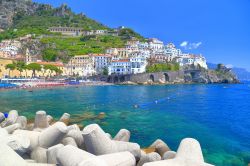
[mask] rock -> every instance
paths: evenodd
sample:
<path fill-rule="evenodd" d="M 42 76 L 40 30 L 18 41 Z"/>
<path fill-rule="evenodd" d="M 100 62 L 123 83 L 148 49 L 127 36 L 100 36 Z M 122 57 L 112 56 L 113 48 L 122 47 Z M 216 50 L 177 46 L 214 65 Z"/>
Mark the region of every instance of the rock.
<path fill-rule="evenodd" d="M 39 163 L 47 163 L 47 149 L 40 147 L 38 147 L 32 151 L 31 154 L 31 159 L 32 159 Z"/>
<path fill-rule="evenodd" d="M 130 136 L 130 131 L 129 131 L 125 129 L 121 129 L 114 138 L 113 140 L 114 140 L 120 141 L 129 142 Z"/>
<path fill-rule="evenodd" d="M 155 151 L 161 155 L 159 156 L 163 156 L 165 152 L 170 151 L 170 149 L 166 143 L 159 139 L 158 139 L 149 147 L 151 148 L 155 148 Z"/>
<path fill-rule="evenodd" d="M 84 140 L 87 151 L 93 154 L 98 155 L 102 155 L 111 153 L 128 151 L 132 153 L 138 161 L 138 158 L 139 160 L 141 153 L 139 144 L 133 143 L 118 141 L 111 140 L 101 128 L 96 124 L 91 124 L 93 125 L 89 125 L 84 128 L 83 133 Z"/>
<path fill-rule="evenodd" d="M 64 113 L 60 119 L 59 121 L 65 123 L 67 126 L 69 124 L 70 120 L 70 114 L 66 113 Z"/>
<path fill-rule="evenodd" d="M 161 160 L 161 156 L 157 153 L 155 152 L 151 152 L 153 153 L 149 153 L 147 154 L 142 156 L 139 161 L 137 165 L 138 166 L 143 166 L 143 164 L 150 162 L 157 161 Z"/>
<path fill-rule="evenodd" d="M 106 115 L 105 112 L 100 112 L 97 117 L 97 119 L 104 119 Z"/>
<path fill-rule="evenodd" d="M 172 151 L 168 151 L 166 152 L 165 152 L 162 158 L 164 160 L 172 159 L 175 158 L 176 154 L 176 152 Z"/>
<path fill-rule="evenodd" d="M 39 145 L 44 148 L 48 148 L 57 144 L 61 142 L 61 141 L 67 133 L 68 131 L 66 125 L 62 122 L 56 122 L 56 123 L 49 127 L 43 131 L 41 133 L 39 136 Z"/>
<path fill-rule="evenodd" d="M 37 111 L 36 113 L 34 125 L 34 128 L 43 129 L 48 127 L 49 125 L 46 113 L 45 111 Z"/>
<path fill-rule="evenodd" d="M 0 145 L 0 160 L 1 166 L 17 166 L 17 162 L 18 164 L 18 166 L 26 166 L 26 164 L 25 160 L 21 157 L 12 149 L 7 145 L 2 143 Z"/>
<path fill-rule="evenodd" d="M 20 129 L 26 129 L 27 125 L 27 118 L 23 116 L 19 116 L 16 121 L 16 123 L 20 124 Z"/>
<path fill-rule="evenodd" d="M 53 146 L 49 148 L 48 147 L 47 154 L 47 160 L 49 164 L 58 164 L 57 160 L 56 159 L 57 154 L 60 148 L 61 150 L 61 148 L 65 146 L 62 144 L 58 144 L 54 146 Z"/>

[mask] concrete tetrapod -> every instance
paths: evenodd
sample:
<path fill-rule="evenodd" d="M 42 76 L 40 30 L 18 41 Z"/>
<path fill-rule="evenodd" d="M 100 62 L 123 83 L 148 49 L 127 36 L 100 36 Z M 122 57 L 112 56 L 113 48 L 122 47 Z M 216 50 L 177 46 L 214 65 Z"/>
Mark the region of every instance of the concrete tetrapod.
<path fill-rule="evenodd" d="M 147 154 L 142 156 L 137 164 L 137 166 L 143 166 L 144 162 L 145 163 L 156 161 L 160 161 L 161 160 L 161 156 L 157 153 L 156 152 L 152 152 Z"/>
<path fill-rule="evenodd" d="M 67 126 L 69 124 L 70 120 L 70 114 L 66 113 L 64 113 L 60 119 L 59 121 L 65 123 Z"/>
<path fill-rule="evenodd" d="M 140 147 L 138 144 L 134 143 L 118 141 L 111 140 L 106 134 L 100 127 L 100 126 L 96 124 L 92 124 L 87 126 L 83 129 L 83 133 L 84 141 L 87 151 L 91 153 L 96 155 L 100 155 L 118 152 L 128 151 L 132 153 L 135 157 L 137 159 L 139 159 L 141 155 Z"/>
<path fill-rule="evenodd" d="M 20 135 L 11 135 L 7 137 L 3 138 L 2 144 L 3 143 L 4 143 L 14 150 L 17 153 L 21 156 L 29 151 L 30 145 L 30 141 L 28 137 L 24 135 L 18 134 Z"/>
<path fill-rule="evenodd" d="M 20 124 L 20 129 L 26 129 L 27 125 L 27 118 L 24 116 L 19 116 L 16 121 L 16 123 Z"/>
<path fill-rule="evenodd" d="M 47 120 L 50 125 L 53 121 L 53 117 L 51 115 L 47 115 Z"/>
<path fill-rule="evenodd" d="M 63 147 L 58 150 L 56 158 L 59 165 L 64 166 L 76 166 L 82 162 L 84 160 L 88 159 L 92 157 L 96 157 L 94 155 L 80 149 L 76 147 L 69 145 Z"/>
<path fill-rule="evenodd" d="M 212 165 L 205 163 L 203 157 L 200 145 L 198 141 L 194 139 L 190 138 L 187 138 L 182 140 L 177 151 L 176 156 L 174 159 L 164 160 L 162 161 L 152 162 L 144 164 L 144 166 L 185 166 L 212 166 Z"/>
<path fill-rule="evenodd" d="M 47 149 L 40 147 L 38 147 L 32 151 L 31 154 L 31 159 L 32 159 L 39 163 L 47 163 Z"/>
<path fill-rule="evenodd" d="M 39 145 L 44 148 L 48 148 L 57 144 L 61 142 L 61 141 L 67 133 L 68 132 L 67 127 L 63 122 L 56 122 L 56 123 L 49 127 L 43 131 L 41 133 L 39 136 Z"/>
<path fill-rule="evenodd" d="M 76 125 L 70 125 L 72 126 L 68 126 L 68 132 L 66 136 L 64 137 L 70 137 L 74 139 L 77 144 L 78 147 L 83 147 L 84 140 L 82 134 L 82 132 L 81 132 L 79 127 Z"/>
<path fill-rule="evenodd" d="M 38 140 L 39 142 L 39 137 L 41 133 L 39 132 L 34 131 L 22 130 L 15 130 L 13 133 L 13 135 L 22 135 L 28 137 L 30 141 L 30 144 L 29 151 L 33 151 L 34 149 L 38 147 L 39 143 Z"/>
<path fill-rule="evenodd" d="M 172 159 L 175 158 L 176 154 L 176 152 L 172 151 L 168 151 L 166 152 L 165 152 L 162 158 L 164 160 Z"/>
<path fill-rule="evenodd" d="M 168 151 L 170 151 L 170 149 L 166 143 L 160 139 L 158 139 L 149 147 L 151 148 L 155 148 L 155 151 L 160 154 L 161 157 L 163 157 L 164 153 Z"/>
<path fill-rule="evenodd" d="M 59 149 L 65 146 L 62 144 L 58 144 L 56 145 L 51 147 L 47 149 L 47 162 L 50 164 L 58 164 L 57 160 L 56 159 L 57 154 Z"/>
<path fill-rule="evenodd" d="M 17 166 L 17 162 L 18 164 L 18 166 L 26 166 L 26 164 L 25 160 L 21 157 L 13 150 L 7 145 L 3 143 L 1 143 L 0 146 L 0 165 L 3 166 Z"/>
<path fill-rule="evenodd" d="M 98 156 L 90 158 L 81 162 L 78 166 L 134 166 L 136 165 L 136 161 L 133 155 L 129 152 L 117 152 L 119 153 L 115 153 Z"/>
<path fill-rule="evenodd" d="M 74 138 L 70 137 L 66 137 L 62 139 L 61 143 L 66 146 L 67 145 L 71 145 L 77 147 L 78 147 Z"/>
<path fill-rule="evenodd" d="M 36 114 L 35 118 L 34 127 L 35 128 L 43 129 L 48 127 L 49 125 L 47 117 L 46 112 L 41 110 L 42 111 L 37 111 Z"/>
<path fill-rule="evenodd" d="M 114 138 L 113 140 L 120 141 L 129 142 L 130 138 L 130 131 L 129 131 L 125 129 L 121 129 Z"/>
<path fill-rule="evenodd" d="M 10 125 L 4 128 L 9 134 L 11 134 L 16 130 L 21 128 L 21 125 L 19 123 L 15 123 L 15 124 Z"/>

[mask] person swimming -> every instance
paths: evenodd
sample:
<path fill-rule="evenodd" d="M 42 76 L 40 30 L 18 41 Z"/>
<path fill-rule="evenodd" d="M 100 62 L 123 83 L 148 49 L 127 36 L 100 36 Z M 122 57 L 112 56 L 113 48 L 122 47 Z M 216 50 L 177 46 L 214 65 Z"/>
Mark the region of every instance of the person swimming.
<path fill-rule="evenodd" d="M 138 108 L 139 107 L 136 103 L 134 106 L 134 108 Z"/>

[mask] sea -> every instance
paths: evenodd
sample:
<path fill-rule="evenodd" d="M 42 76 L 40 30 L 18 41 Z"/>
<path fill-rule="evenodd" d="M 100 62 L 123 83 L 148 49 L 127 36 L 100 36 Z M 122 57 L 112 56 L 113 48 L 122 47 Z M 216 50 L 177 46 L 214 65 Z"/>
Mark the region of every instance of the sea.
<path fill-rule="evenodd" d="M 219 84 L 169 85 L 147 86 L 124 86 L 126 85 L 65 87 L 52 89 L 39 89 L 31 91 L 27 90 L 9 90 L 0 92 L 0 112 L 7 112 L 14 109 L 19 111 L 19 114 L 26 116 L 30 119 L 33 119 L 36 111 L 41 110 L 45 110 L 47 114 L 52 115 L 55 119 L 59 119 L 62 114 L 66 112 L 71 114 L 71 122 L 80 124 L 84 126 L 93 123 L 97 123 L 107 132 L 114 136 L 122 128 L 128 129 L 131 133 L 131 141 L 139 143 L 142 148 L 146 148 L 157 139 L 161 139 L 166 142 L 171 149 L 176 151 L 181 140 L 188 137 L 197 139 L 200 142 L 204 156 L 206 162 L 219 166 L 247 166 L 250 161 L 250 85 L 248 81 L 241 84 Z M 104 117 L 97 116 L 102 112 L 106 113 Z"/>

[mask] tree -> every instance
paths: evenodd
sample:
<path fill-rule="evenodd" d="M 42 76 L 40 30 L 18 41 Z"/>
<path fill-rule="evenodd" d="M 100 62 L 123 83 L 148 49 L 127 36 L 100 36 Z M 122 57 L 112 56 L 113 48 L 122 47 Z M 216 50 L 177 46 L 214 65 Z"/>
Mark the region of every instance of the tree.
<path fill-rule="evenodd" d="M 108 73 L 108 69 L 109 68 L 105 67 L 103 69 L 103 75 L 108 75 L 109 71 Z"/>
<path fill-rule="evenodd" d="M 8 64 L 4 67 L 9 70 L 9 78 L 10 76 L 10 71 L 16 70 L 14 69 L 16 68 L 15 64 Z"/>
<path fill-rule="evenodd" d="M 36 71 L 41 71 L 41 65 L 40 65 L 36 63 L 29 63 L 31 64 L 27 65 L 27 69 L 30 70 L 32 70 L 32 77 L 36 77 Z"/>
<path fill-rule="evenodd" d="M 24 71 L 26 66 L 25 63 L 23 61 L 19 61 L 15 63 L 14 63 L 16 68 L 20 73 L 20 78 L 21 76 L 22 71 L 23 73 L 23 69 Z"/>

